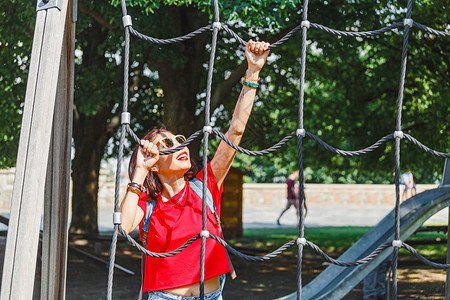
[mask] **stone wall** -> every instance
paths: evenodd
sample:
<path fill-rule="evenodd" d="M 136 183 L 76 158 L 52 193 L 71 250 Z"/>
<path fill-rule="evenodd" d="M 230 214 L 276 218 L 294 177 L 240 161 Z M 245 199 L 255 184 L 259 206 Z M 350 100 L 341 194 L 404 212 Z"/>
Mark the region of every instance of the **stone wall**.
<path fill-rule="evenodd" d="M 361 205 L 384 206 L 393 205 L 395 200 L 395 190 L 394 185 L 362 184 L 306 184 L 305 189 L 307 204 L 313 206 L 332 206 L 349 205 L 356 206 Z M 272 184 L 260 183 L 258 184 L 243 184 L 243 194 L 244 208 L 253 205 L 279 207 L 286 203 L 286 184 Z M 6 170 L 0 170 L 0 211 L 10 211 L 10 206 L 14 177 L 14 169 L 8 169 Z M 101 174 L 100 178 L 99 193 L 99 209 L 113 207 L 114 195 L 114 182 L 105 174 Z M 417 185 L 417 192 L 419 193 L 425 190 L 436 188 L 438 185 Z M 121 188 L 121 199 L 125 189 L 125 183 Z M 124 177 L 121 182 L 126 183 L 128 179 Z"/>
<path fill-rule="evenodd" d="M 338 206 L 342 205 L 353 206 L 365 205 L 378 206 L 386 206 L 395 204 L 395 189 L 394 185 L 369 184 L 305 184 L 305 196 L 308 205 L 317 206 Z M 280 202 L 286 203 L 287 191 L 286 184 L 267 184 L 262 183 L 258 184 L 244 184 L 243 191 L 244 206 L 253 205 L 280 207 Z M 430 189 L 436 188 L 438 185 L 417 185 L 417 193 Z"/>

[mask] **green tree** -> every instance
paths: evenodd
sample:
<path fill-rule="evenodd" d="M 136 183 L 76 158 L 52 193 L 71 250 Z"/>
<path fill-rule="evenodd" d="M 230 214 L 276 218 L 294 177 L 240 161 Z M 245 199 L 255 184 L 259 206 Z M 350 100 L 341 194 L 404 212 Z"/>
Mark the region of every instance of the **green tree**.
<path fill-rule="evenodd" d="M 14 166 L 16 160 L 24 95 L 25 95 L 26 81 L 33 34 L 34 22 L 34 14 L 33 9 L 28 9 L 29 3 L 17 1 L 12 1 L 12 3 L 6 2 L 0 3 L 0 19 L 3 24 L 0 31 L 0 109 L 2 116 L 0 119 L 0 168 L 5 168 Z"/>
<path fill-rule="evenodd" d="M 306 69 L 305 128 L 332 145 L 344 149 L 362 148 L 394 130 L 402 35 L 394 32 L 370 39 L 338 38 L 313 29 L 308 31 L 309 46 Z M 117 144 L 116 136 L 121 108 L 123 69 L 123 33 L 120 8 L 114 3 L 87 1 L 79 4 L 77 38 L 74 121 L 73 200 L 72 232 L 97 232 L 97 198 L 99 169 L 102 158 L 112 153 L 107 143 Z M 130 78 L 130 107 L 133 127 L 139 135 L 162 122 L 171 130 L 188 135 L 202 127 L 208 56 L 211 34 L 205 33 L 183 43 L 161 46 L 132 38 Z M 432 148 L 448 152 L 449 73 L 448 39 L 431 37 L 413 28 L 410 40 L 403 119 L 404 130 Z M 273 51 L 268 64 L 263 71 L 262 83 L 243 143 L 243 147 L 259 149 L 270 146 L 297 128 L 298 83 L 300 64 L 301 34 L 297 33 L 286 43 Z M 0 60 L 3 67 L 0 71 L 0 105 L 7 117 L 0 120 L 1 167 L 13 166 L 16 154 L 21 111 L 35 15 L 33 6 L 14 1 L 0 4 L 0 14 L 6 25 L 0 29 Z M 348 159 L 332 155 L 309 140 L 305 140 L 304 156 L 307 180 L 317 182 L 390 182 L 393 169 L 392 142 L 366 157 Z M 301 21 L 301 4 L 294 1 L 221 2 L 221 20 L 245 39 L 258 37 L 273 43 Z M 212 22 L 212 7 L 209 1 L 160 1 L 141 0 L 130 1 L 128 9 L 136 29 L 151 36 L 165 38 L 183 35 Z M 375 2 L 366 0 L 351 3 L 340 1 L 321 1 L 310 3 L 309 21 L 340 29 L 372 30 L 403 19 L 406 1 Z M 245 70 L 243 50 L 230 36 L 222 31 L 219 40 L 211 100 L 215 126 L 224 132 L 240 88 L 239 81 Z M 296 167 L 296 143 L 292 140 L 281 151 L 263 158 L 238 155 L 236 163 L 254 181 L 281 181 L 290 168 Z M 433 180 L 435 171 L 439 172 L 443 161 L 426 156 L 408 143 L 402 142 L 402 164 L 410 164 L 418 179 Z M 416 21 L 444 31 L 447 25 L 448 9 L 444 0 L 414 2 L 413 17 Z M 198 139 L 191 149 L 195 154 L 200 147 Z"/>
<path fill-rule="evenodd" d="M 307 53 L 304 128 L 337 148 L 352 150 L 366 147 L 395 129 L 395 117 L 403 37 L 397 32 L 366 39 L 333 36 L 317 30 L 308 30 L 309 49 Z M 402 123 L 404 132 L 412 135 L 429 147 L 444 152 L 450 152 L 448 135 L 450 103 L 449 58 L 448 51 L 449 43 L 448 38 L 436 37 L 413 28 L 410 37 Z M 301 40 L 299 33 L 282 47 L 275 50 L 277 58 L 270 66 L 274 69 L 265 80 L 266 89 L 260 93 L 243 142 L 247 147 L 267 147 L 296 129 L 298 120 L 297 114 L 298 84 L 300 65 L 299 61 Z M 393 142 L 389 142 L 373 153 L 358 158 L 349 158 L 333 155 L 307 138 L 304 144 L 304 165 L 307 170 L 306 180 L 312 182 L 359 183 L 382 183 L 393 182 L 394 162 Z M 406 2 L 375 3 L 370 1 L 350 2 L 311 2 L 309 10 L 309 20 L 332 28 L 363 31 L 379 28 L 404 19 Z M 267 161 L 267 157 L 251 158 L 239 155 L 235 165 L 245 168 L 253 181 L 283 180 L 291 168 L 295 168 L 297 157 L 296 142 L 292 141 Z M 444 160 L 427 154 L 403 139 L 401 158 L 402 169 L 411 168 L 419 182 L 434 182 L 441 174 Z M 444 31 L 448 25 L 448 7 L 444 1 L 422 2 L 414 1 L 413 16 L 415 21 Z"/>

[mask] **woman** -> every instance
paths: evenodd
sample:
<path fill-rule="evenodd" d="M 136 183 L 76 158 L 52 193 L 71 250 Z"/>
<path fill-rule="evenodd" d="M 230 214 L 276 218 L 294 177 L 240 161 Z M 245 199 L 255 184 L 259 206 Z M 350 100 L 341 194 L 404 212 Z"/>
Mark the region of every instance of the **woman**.
<path fill-rule="evenodd" d="M 178 146 L 186 139 L 164 129 L 153 129 L 141 140 L 142 148 L 136 147 L 133 153 L 129 169 L 131 182 L 120 208 L 122 215 L 122 228 L 130 233 L 139 225 L 142 238 L 142 222 L 146 214 L 147 200 L 157 199 L 150 221 L 147 239 L 147 249 L 154 252 L 166 252 L 176 249 L 202 230 L 202 200 L 192 189 L 188 180 L 193 177 L 192 165 L 188 147 L 169 155 L 159 155 L 159 151 Z M 198 299 L 199 294 L 200 250 L 201 241 L 197 240 L 180 253 L 166 258 L 146 257 L 143 291 L 149 291 L 149 299 L 181 299 Z M 253 105 L 260 71 L 268 57 L 268 43 L 251 41 L 247 43 L 245 51 L 248 67 L 241 92 L 235 107 L 231 123 L 226 135 L 232 142 L 239 145 Z M 206 243 L 204 292 L 206 299 L 220 299 L 226 273 L 231 272 L 225 249 L 213 239 L 207 239 Z M 220 196 L 222 192 L 222 185 L 237 152 L 222 140 L 213 158 L 208 164 L 207 177 L 207 187 L 212 196 L 217 212 L 220 217 Z M 217 220 L 209 210 L 207 216 L 207 228 L 210 233 L 219 235 Z M 195 178 L 203 180 L 202 170 Z"/>

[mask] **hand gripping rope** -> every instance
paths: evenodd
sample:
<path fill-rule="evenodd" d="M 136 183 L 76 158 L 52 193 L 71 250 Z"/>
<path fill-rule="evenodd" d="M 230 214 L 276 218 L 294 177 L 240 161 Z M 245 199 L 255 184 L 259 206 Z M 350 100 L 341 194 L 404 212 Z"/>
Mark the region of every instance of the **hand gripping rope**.
<path fill-rule="evenodd" d="M 121 4 L 125 34 L 124 69 L 123 110 L 121 118 L 121 131 L 115 183 L 115 200 L 113 220 L 114 226 L 111 248 L 108 277 L 107 300 L 112 299 L 113 274 L 118 231 L 133 245 L 147 255 L 155 257 L 168 257 L 180 253 L 196 240 L 201 238 L 200 297 L 204 300 L 204 285 L 205 243 L 207 238 L 211 238 L 223 246 L 230 252 L 244 259 L 252 261 L 262 261 L 270 259 L 278 255 L 293 245 L 297 245 L 298 249 L 297 276 L 297 298 L 301 299 L 302 286 L 301 275 L 303 246 L 308 246 L 318 253 L 327 261 L 336 265 L 349 267 L 366 263 L 372 260 L 384 250 L 389 247 L 393 247 L 393 284 L 392 289 L 393 299 L 397 299 L 397 277 L 398 249 L 402 246 L 424 263 L 434 268 L 449 269 L 450 265 L 431 262 L 422 256 L 413 248 L 400 240 L 400 219 L 399 215 L 400 199 L 399 195 L 400 145 L 401 140 L 405 139 L 431 155 L 444 158 L 450 158 L 450 154 L 439 152 L 429 148 L 401 130 L 401 123 L 404 82 L 406 71 L 408 40 L 410 28 L 415 27 L 429 34 L 441 37 L 450 37 L 450 33 L 433 29 L 416 22 L 411 18 L 412 0 L 408 0 L 406 16 L 403 22 L 397 22 L 380 29 L 362 32 L 337 30 L 308 21 L 308 0 L 303 1 L 303 13 L 301 23 L 278 41 L 272 44 L 268 49 L 273 49 L 290 39 L 292 35 L 301 30 L 302 36 L 301 64 L 299 85 L 298 128 L 295 132 L 283 138 L 272 147 L 257 151 L 251 151 L 238 146 L 233 143 L 222 133 L 210 126 L 210 103 L 215 54 L 219 30 L 223 30 L 234 38 L 242 45 L 246 44 L 245 40 L 240 37 L 226 25 L 220 22 L 218 1 L 214 0 L 214 20 L 212 25 L 207 25 L 183 36 L 166 39 L 160 39 L 148 36 L 139 32 L 133 28 L 132 17 L 128 15 L 125 0 L 121 0 Z M 149 42 L 161 45 L 185 41 L 208 31 L 212 31 L 212 38 L 206 89 L 205 114 L 205 120 L 204 127 L 193 134 L 183 144 L 178 147 L 160 152 L 161 155 L 171 154 L 190 144 L 193 140 L 203 134 L 203 182 L 206 182 L 207 172 L 208 136 L 214 134 L 239 152 L 252 156 L 263 155 L 276 151 L 291 139 L 297 137 L 299 177 L 300 210 L 299 225 L 299 236 L 296 240 L 290 241 L 271 253 L 261 256 L 245 255 L 234 249 L 219 237 L 209 233 L 206 228 L 206 186 L 203 186 L 202 231 L 171 252 L 163 253 L 150 252 L 137 242 L 122 229 L 119 208 L 120 169 L 122 164 L 125 135 L 127 131 L 139 145 L 140 140 L 130 127 L 131 117 L 128 111 L 128 90 L 130 34 Z M 356 150 L 341 150 L 328 144 L 312 133 L 306 131 L 303 127 L 303 114 L 307 41 L 307 30 L 316 29 L 336 36 L 355 37 L 368 37 L 383 34 L 400 27 L 404 28 L 401 66 L 397 105 L 396 125 L 394 133 L 388 134 L 367 148 Z M 395 215 L 395 235 L 393 241 L 382 244 L 371 253 L 365 257 L 352 262 L 343 262 L 330 257 L 316 245 L 304 238 L 304 225 L 303 215 L 304 194 L 302 144 L 305 137 L 315 141 L 332 153 L 344 156 L 359 156 L 373 151 L 391 139 L 395 142 L 395 190 L 396 194 Z"/>

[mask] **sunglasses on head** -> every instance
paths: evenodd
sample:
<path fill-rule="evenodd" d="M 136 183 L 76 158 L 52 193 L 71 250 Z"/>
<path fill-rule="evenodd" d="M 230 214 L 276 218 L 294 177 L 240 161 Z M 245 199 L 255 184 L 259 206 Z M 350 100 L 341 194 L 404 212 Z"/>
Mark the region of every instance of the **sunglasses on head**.
<path fill-rule="evenodd" d="M 181 135 L 177 135 L 173 138 L 167 137 L 165 137 L 158 141 L 156 145 L 157 145 L 158 149 L 160 145 L 165 149 L 169 149 L 174 147 L 175 143 L 175 139 L 178 143 L 183 144 L 186 140 L 185 136 Z"/>

